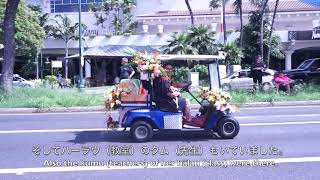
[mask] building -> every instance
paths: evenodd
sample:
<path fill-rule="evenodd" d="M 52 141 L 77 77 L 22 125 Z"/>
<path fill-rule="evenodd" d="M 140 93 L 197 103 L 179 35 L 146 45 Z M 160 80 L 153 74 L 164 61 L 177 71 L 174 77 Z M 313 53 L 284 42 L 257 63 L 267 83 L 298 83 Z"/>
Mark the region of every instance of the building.
<path fill-rule="evenodd" d="M 93 13 L 88 11 L 88 5 L 91 3 L 99 3 L 103 0 L 81 0 L 83 12 L 83 21 L 88 27 L 87 31 L 84 33 L 86 37 L 85 46 L 87 48 L 104 45 L 144 45 L 159 46 L 164 45 L 170 36 L 170 32 L 181 31 L 190 27 L 190 17 L 186 6 L 184 0 L 177 0 L 173 1 L 165 0 L 136 0 L 136 7 L 132 9 L 132 13 L 138 24 L 136 31 L 138 35 L 116 36 L 105 36 L 110 30 L 109 21 L 105 21 L 105 28 L 95 24 L 95 18 Z M 275 25 L 275 32 L 280 36 L 283 43 L 283 51 L 286 56 L 285 65 L 285 69 L 290 69 L 296 67 L 299 63 L 305 59 L 315 57 L 320 57 L 320 31 L 318 30 L 320 17 L 320 5 L 318 0 L 280 0 Z M 218 32 L 218 41 L 221 28 L 221 16 L 220 9 L 210 10 L 208 6 L 210 0 L 189 0 L 194 14 L 196 24 L 208 24 L 213 30 Z M 74 22 L 78 22 L 78 0 L 27 0 L 31 4 L 38 4 L 42 6 L 45 12 L 51 13 L 53 15 L 63 13 L 68 15 Z M 55 57 L 62 60 L 64 56 L 63 42 L 59 40 L 45 39 L 42 53 L 46 56 Z M 226 16 L 227 30 L 238 30 L 240 25 L 238 15 L 234 13 L 234 9 L 231 1 L 226 6 Z M 257 8 L 244 0 L 243 7 L 244 24 L 248 18 L 249 12 Z M 70 50 L 70 54 L 76 54 L 78 51 L 78 43 L 74 41 L 69 43 Z M 270 1 L 268 5 L 272 14 L 275 5 L 275 1 Z M 239 33 L 232 33 L 229 38 L 231 40 L 237 37 Z"/>

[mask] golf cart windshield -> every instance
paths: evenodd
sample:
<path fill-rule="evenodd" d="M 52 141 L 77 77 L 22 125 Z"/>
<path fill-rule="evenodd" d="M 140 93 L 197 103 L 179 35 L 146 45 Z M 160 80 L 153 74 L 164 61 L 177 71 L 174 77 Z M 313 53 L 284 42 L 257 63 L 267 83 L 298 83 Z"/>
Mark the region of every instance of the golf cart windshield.
<path fill-rule="evenodd" d="M 200 63 L 203 63 L 208 65 L 208 70 L 210 81 L 210 88 L 216 88 L 216 89 L 220 88 L 220 84 L 219 65 L 219 59 L 224 59 L 225 57 L 221 54 L 217 55 L 160 55 L 160 60 L 164 62 L 169 61 L 188 61 L 192 60 L 197 61 Z"/>

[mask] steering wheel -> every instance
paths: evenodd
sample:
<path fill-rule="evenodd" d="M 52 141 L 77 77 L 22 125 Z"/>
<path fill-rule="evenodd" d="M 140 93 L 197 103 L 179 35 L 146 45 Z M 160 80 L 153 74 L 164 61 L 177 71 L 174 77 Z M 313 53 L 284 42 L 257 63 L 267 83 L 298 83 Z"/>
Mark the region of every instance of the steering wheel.
<path fill-rule="evenodd" d="M 188 82 L 186 86 L 185 84 L 185 86 L 181 88 L 180 92 L 187 91 L 185 92 L 189 91 L 189 87 L 191 86 L 192 82 Z"/>

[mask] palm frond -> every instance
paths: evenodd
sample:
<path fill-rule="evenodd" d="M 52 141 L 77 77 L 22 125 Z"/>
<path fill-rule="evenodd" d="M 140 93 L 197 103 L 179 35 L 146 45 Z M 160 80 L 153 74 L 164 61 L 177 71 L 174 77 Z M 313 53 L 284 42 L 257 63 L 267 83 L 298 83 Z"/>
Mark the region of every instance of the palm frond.
<path fill-rule="evenodd" d="M 221 0 L 211 0 L 209 3 L 209 7 L 212 9 L 216 9 L 220 7 L 221 5 Z"/>

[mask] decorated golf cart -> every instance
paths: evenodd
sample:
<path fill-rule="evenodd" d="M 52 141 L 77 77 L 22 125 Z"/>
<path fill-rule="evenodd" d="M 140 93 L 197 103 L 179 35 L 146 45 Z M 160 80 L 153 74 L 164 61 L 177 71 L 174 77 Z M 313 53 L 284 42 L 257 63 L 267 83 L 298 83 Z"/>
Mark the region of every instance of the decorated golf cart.
<path fill-rule="evenodd" d="M 117 109 L 119 112 L 119 120 L 114 120 L 109 116 L 107 123 L 109 128 L 122 128 L 124 131 L 129 130 L 133 139 L 139 142 L 143 142 L 151 140 L 155 131 L 160 133 L 167 130 L 186 131 L 205 131 L 209 133 L 216 132 L 221 138 L 230 139 L 234 138 L 239 133 L 239 122 L 232 116 L 232 112 L 237 108 L 230 104 L 232 97 L 227 93 L 220 90 L 219 65 L 219 59 L 225 58 L 221 55 L 217 56 L 213 55 L 157 55 L 150 58 L 140 55 L 134 58 L 134 62 L 137 66 L 139 71 L 141 71 L 141 79 L 128 79 L 122 80 L 119 84 L 115 86 L 106 98 L 106 107 L 109 109 Z M 159 87 L 153 87 L 152 80 L 152 72 L 154 68 L 161 66 L 159 62 L 182 61 L 187 60 L 194 60 L 207 65 L 209 73 L 210 83 L 210 87 L 202 89 L 197 98 L 189 91 L 190 83 L 186 84 L 180 91 L 184 91 L 190 94 L 200 106 L 199 113 L 189 122 L 183 122 L 183 112 L 173 112 L 165 111 L 157 107 L 153 101 L 153 89 Z M 146 89 L 143 87 L 142 82 L 149 82 L 150 86 Z"/>

